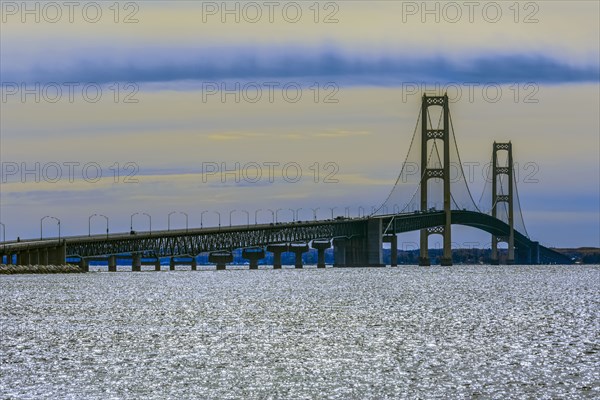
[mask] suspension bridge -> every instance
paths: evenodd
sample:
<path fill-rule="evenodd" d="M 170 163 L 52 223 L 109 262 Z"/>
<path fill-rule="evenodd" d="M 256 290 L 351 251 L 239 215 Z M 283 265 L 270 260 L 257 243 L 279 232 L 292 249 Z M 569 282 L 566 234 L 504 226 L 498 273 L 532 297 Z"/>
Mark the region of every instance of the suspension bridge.
<path fill-rule="evenodd" d="M 490 167 L 482 194 L 476 203 L 471 193 L 460 158 L 447 96 L 423 96 L 409 149 L 396 182 L 385 201 L 369 216 L 298 222 L 160 231 L 63 237 L 0 242 L 0 254 L 2 263 L 22 265 L 52 265 L 65 264 L 67 259 L 77 259 L 82 270 L 88 271 L 91 260 L 106 260 L 109 271 L 116 271 L 118 260 L 131 260 L 132 271 L 140 271 L 143 263 L 153 263 L 159 271 L 161 258 L 170 257 L 170 269 L 183 260 L 196 269 L 196 255 L 209 253 L 209 261 L 223 270 L 233 259 L 233 251 L 241 248 L 243 257 L 249 260 L 250 269 L 257 269 L 259 261 L 265 257 L 266 251 L 273 253 L 273 268 L 281 268 L 281 255 L 285 252 L 294 252 L 297 268 L 302 268 L 302 255 L 311 247 L 318 252 L 318 268 L 325 268 L 325 251 L 333 247 L 334 267 L 370 267 L 383 266 L 383 242 L 391 245 L 391 266 L 397 265 L 397 234 L 420 230 L 420 247 L 419 266 L 431 265 L 428 242 L 431 235 L 441 235 L 443 239 L 443 254 L 439 262 L 446 266 L 452 265 L 452 225 L 470 226 L 489 233 L 491 237 L 492 263 L 499 263 L 498 243 L 507 243 L 507 263 L 531 264 L 552 263 L 569 264 L 569 258 L 530 239 L 524 224 L 514 168 L 512 143 L 493 143 Z M 420 165 L 416 175 L 409 165 Z"/>

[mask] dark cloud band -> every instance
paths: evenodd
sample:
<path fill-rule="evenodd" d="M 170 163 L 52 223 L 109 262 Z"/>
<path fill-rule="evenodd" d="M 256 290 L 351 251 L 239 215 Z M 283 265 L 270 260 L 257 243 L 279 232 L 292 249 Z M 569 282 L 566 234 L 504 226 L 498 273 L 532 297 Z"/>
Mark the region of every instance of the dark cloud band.
<path fill-rule="evenodd" d="M 166 54 L 157 50 L 155 55 L 147 48 L 142 55 L 132 55 L 126 60 L 100 61 L 88 54 L 86 59 L 57 68 L 39 65 L 32 69 L 16 69 L 8 67 L 2 72 L 3 81 L 64 82 L 88 82 L 107 83 L 116 82 L 165 83 L 177 81 L 194 81 L 198 82 L 228 80 L 246 81 L 267 80 L 334 80 L 341 85 L 397 86 L 404 82 L 484 82 L 507 83 L 530 82 L 555 84 L 581 82 L 598 82 L 600 78 L 600 67 L 596 65 L 574 65 L 542 55 L 508 54 L 479 56 L 458 62 L 444 56 L 424 57 L 382 56 L 378 58 L 357 57 L 333 51 L 321 52 L 300 51 L 257 49 L 256 54 L 246 49 L 238 54 L 234 49 L 204 50 L 169 50 Z"/>

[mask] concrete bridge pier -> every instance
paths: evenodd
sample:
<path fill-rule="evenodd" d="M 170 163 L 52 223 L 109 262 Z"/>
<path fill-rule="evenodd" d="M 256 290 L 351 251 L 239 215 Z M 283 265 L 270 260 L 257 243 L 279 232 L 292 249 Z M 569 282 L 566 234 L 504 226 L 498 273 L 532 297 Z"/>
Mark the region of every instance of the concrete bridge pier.
<path fill-rule="evenodd" d="M 132 256 L 132 271 L 135 272 L 140 272 L 141 270 L 141 254 L 137 253 L 134 253 Z"/>
<path fill-rule="evenodd" d="M 443 255 L 440 260 L 440 265 L 443 266 L 451 266 L 453 265 L 452 260 L 452 258 L 444 257 Z"/>
<path fill-rule="evenodd" d="M 159 257 L 156 258 L 155 267 L 155 271 L 159 272 L 160 270 L 161 272 L 161 261 Z"/>
<path fill-rule="evenodd" d="M 273 254 L 273 268 L 276 269 L 281 269 L 282 267 L 281 254 L 288 251 L 288 245 L 286 244 L 273 244 L 268 246 L 267 247 L 267 251 L 272 252 Z"/>
<path fill-rule="evenodd" d="M 318 257 L 317 268 L 324 268 L 326 267 L 325 260 L 325 250 L 331 248 L 331 244 L 329 240 L 323 241 L 315 240 L 311 243 L 313 248 L 318 250 Z"/>
<path fill-rule="evenodd" d="M 507 265 L 514 265 L 515 263 L 515 257 L 514 250 L 511 252 L 509 248 L 509 252 L 507 260 Z"/>
<path fill-rule="evenodd" d="M 29 259 L 30 265 L 35 265 L 39 264 L 40 260 L 40 254 L 39 250 L 30 250 L 29 253 Z"/>
<path fill-rule="evenodd" d="M 28 250 L 21 254 L 21 261 L 17 256 L 17 264 L 22 265 L 38 265 L 39 263 L 39 250 L 35 249 L 37 250 Z M 12 263 L 12 257 L 10 254 L 8 257 L 8 261 Z M 20 261 L 27 264 L 19 264 Z"/>
<path fill-rule="evenodd" d="M 535 241 L 533 241 L 531 246 L 529 250 L 530 252 L 530 263 L 534 265 L 539 265 L 540 263 L 540 247 L 539 242 Z"/>
<path fill-rule="evenodd" d="M 347 240 L 345 248 L 345 267 L 355 267 L 357 262 L 356 255 L 356 251 L 358 246 L 356 242 L 356 238 L 351 238 Z"/>
<path fill-rule="evenodd" d="M 226 270 L 226 265 L 227 263 L 231 263 L 233 260 L 233 254 L 230 252 L 215 252 L 209 254 L 209 262 L 214 263 L 216 263 L 216 269 L 219 270 Z"/>
<path fill-rule="evenodd" d="M 346 267 L 363 267 L 368 266 L 367 242 L 364 237 L 353 237 L 347 241 L 346 246 Z"/>
<path fill-rule="evenodd" d="M 250 264 L 249 269 L 252 270 L 258 270 L 258 262 L 265 257 L 265 250 L 262 248 L 248 248 L 242 250 L 242 257 L 249 260 Z"/>
<path fill-rule="evenodd" d="M 117 260 L 116 256 L 113 255 L 108 257 L 108 271 L 111 272 L 116 272 L 117 270 Z"/>
<path fill-rule="evenodd" d="M 185 256 L 177 257 L 174 256 L 169 258 L 169 270 L 174 272 L 176 263 L 176 258 L 183 258 L 188 259 L 189 257 L 189 262 L 192 271 L 196 271 L 197 269 L 197 261 L 195 257 L 184 255 Z M 178 262 L 181 263 L 181 260 Z"/>
<path fill-rule="evenodd" d="M 516 255 L 517 257 L 515 262 L 519 264 L 528 265 L 532 265 L 539 264 L 539 242 L 535 242 L 531 241 L 530 247 L 522 247 L 516 248 Z"/>
<path fill-rule="evenodd" d="M 20 252 L 16 254 L 16 265 L 31 265 L 30 262 L 29 257 L 30 259 L 29 252 L 27 251 L 23 252 Z"/>
<path fill-rule="evenodd" d="M 48 249 L 48 263 L 52 265 L 66 265 L 66 242 L 64 242 L 55 247 Z"/>
<path fill-rule="evenodd" d="M 47 248 L 43 248 L 39 250 L 40 257 L 39 255 L 39 264 L 42 265 L 48 265 L 48 250 Z"/>
<path fill-rule="evenodd" d="M 293 252 L 295 255 L 295 268 L 299 269 L 303 268 L 302 255 L 304 253 L 309 251 L 309 247 L 308 244 L 290 244 L 289 249 L 289 251 Z"/>
<path fill-rule="evenodd" d="M 391 245 L 390 258 L 391 258 L 390 262 L 390 266 L 393 267 L 397 267 L 398 264 L 397 259 L 398 261 L 398 256 L 397 237 L 394 233 L 393 235 L 385 235 L 383 238 L 383 242 L 386 243 L 390 243 Z"/>
<path fill-rule="evenodd" d="M 493 236 L 492 239 L 490 265 L 500 265 L 500 259 L 498 247 L 498 243 L 505 242 L 509 244 L 506 261 L 506 265 L 511 265 L 515 264 L 515 256 L 514 245 L 511 249 L 510 242 L 510 237 L 501 237 Z M 518 257 L 523 259 L 522 263 L 528 263 L 527 260 L 529 258 L 529 254 L 519 252 Z"/>
<path fill-rule="evenodd" d="M 492 235 L 491 247 L 490 264 L 493 265 L 499 265 L 498 243 L 499 239 L 496 235 Z"/>
<path fill-rule="evenodd" d="M 419 258 L 419 266 L 431 266 L 431 262 L 429 257 L 425 257 L 421 256 Z"/>
<path fill-rule="evenodd" d="M 499 259 L 497 253 L 494 257 L 493 253 L 490 260 L 490 265 L 498 265 L 500 264 Z"/>
<path fill-rule="evenodd" d="M 89 272 L 89 260 L 83 257 L 81 257 L 79 263 L 79 268 L 80 268 L 82 272 Z"/>
<path fill-rule="evenodd" d="M 383 241 L 381 232 L 382 232 L 382 219 L 372 219 L 368 221 L 367 230 L 367 236 L 366 240 L 367 250 L 367 265 L 370 267 L 385 267 L 385 264 L 383 262 L 382 245 Z"/>
<path fill-rule="evenodd" d="M 348 242 L 348 238 L 333 238 L 334 256 L 334 267 L 346 267 L 346 249 Z"/>
<path fill-rule="evenodd" d="M 47 247 L 35 249 L 29 249 L 7 254 L 7 265 L 12 265 L 14 256 L 16 265 L 66 265 L 66 242 L 61 243 L 53 247 Z"/>
<path fill-rule="evenodd" d="M 372 235 L 367 237 L 337 238 L 333 239 L 334 251 L 334 267 L 379 267 L 384 266 L 382 259 L 382 239 L 380 230 L 375 234 L 376 229 L 381 227 L 381 220 L 377 220 L 373 228 Z"/>

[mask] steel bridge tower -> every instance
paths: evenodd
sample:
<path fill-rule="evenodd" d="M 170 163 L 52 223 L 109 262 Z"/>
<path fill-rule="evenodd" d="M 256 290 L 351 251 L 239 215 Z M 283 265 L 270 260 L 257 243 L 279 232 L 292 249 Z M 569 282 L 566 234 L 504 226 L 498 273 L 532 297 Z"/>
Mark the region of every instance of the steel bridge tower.
<path fill-rule="evenodd" d="M 424 94 L 422 99 L 421 120 L 421 169 L 420 193 L 421 205 L 421 211 L 428 211 L 428 195 L 427 184 L 429 179 L 438 178 L 443 180 L 443 198 L 445 218 L 444 225 L 433 228 L 420 230 L 420 251 L 419 266 L 430 266 L 428 247 L 428 238 L 430 234 L 443 234 L 443 254 L 440 265 L 448 266 L 452 265 L 451 240 L 451 203 L 450 180 L 450 138 L 449 115 L 449 103 L 447 93 L 443 96 L 428 96 Z M 443 153 L 442 168 L 430 168 L 428 164 L 428 141 L 437 139 L 442 140 L 444 144 Z M 435 129 L 428 126 L 429 115 L 427 110 L 431 106 L 442 106 L 443 127 Z"/>
<path fill-rule="evenodd" d="M 503 202 L 508 203 L 508 223 L 510 228 L 508 237 L 499 237 L 492 234 L 491 249 L 492 249 L 491 260 L 491 264 L 499 264 L 498 253 L 498 242 L 503 241 L 508 242 L 508 264 L 513 264 L 515 260 L 514 237 L 514 218 L 513 185 L 513 161 L 512 146 L 511 142 L 505 143 L 500 143 L 494 142 L 493 146 L 492 165 L 492 216 L 497 218 L 497 204 Z M 508 194 L 498 193 L 498 177 L 506 174 L 508 183 Z M 507 151 L 507 166 L 498 166 L 498 151 Z"/>

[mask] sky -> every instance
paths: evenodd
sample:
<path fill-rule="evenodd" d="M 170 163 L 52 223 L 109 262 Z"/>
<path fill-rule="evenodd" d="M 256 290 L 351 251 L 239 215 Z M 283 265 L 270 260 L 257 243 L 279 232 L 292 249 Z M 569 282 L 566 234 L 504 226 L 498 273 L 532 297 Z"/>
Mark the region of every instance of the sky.
<path fill-rule="evenodd" d="M 529 237 L 551 247 L 600 246 L 600 51 L 599 4 L 595 1 L 509 2 L 421 2 L 401 1 L 209 2 L 169 1 L 107 2 L 1 2 L 0 32 L 0 153 L 2 172 L 0 187 L 0 215 L 8 240 L 57 235 L 57 226 L 47 218 L 40 233 L 40 219 L 47 215 L 61 219 L 61 235 L 104 233 L 106 221 L 92 214 L 107 215 L 111 232 L 149 229 L 149 219 L 139 212 L 151 215 L 152 229 L 161 229 L 174 228 L 191 227 L 250 223 L 277 220 L 324 218 L 334 215 L 368 213 L 386 199 L 398 176 L 410 144 L 423 95 L 449 93 L 454 128 L 462 161 L 473 172 L 468 182 L 474 198 L 480 198 L 493 141 L 512 141 L 521 205 Z M 453 227 L 455 247 L 488 247 L 490 236 L 471 228 Z M 409 249 L 418 241 L 416 234 L 400 235 L 400 245 Z"/>

